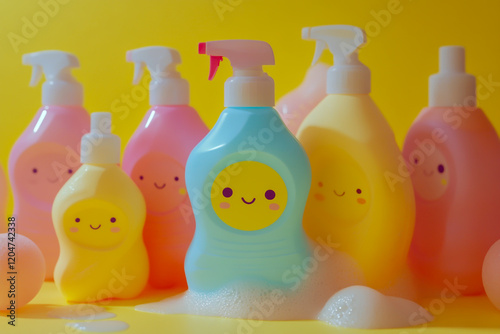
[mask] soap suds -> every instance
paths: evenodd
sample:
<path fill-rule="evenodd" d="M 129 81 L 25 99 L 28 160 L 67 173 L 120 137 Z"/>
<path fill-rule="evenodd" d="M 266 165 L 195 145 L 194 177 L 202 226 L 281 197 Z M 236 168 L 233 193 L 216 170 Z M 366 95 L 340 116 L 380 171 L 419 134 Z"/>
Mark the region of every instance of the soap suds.
<path fill-rule="evenodd" d="M 89 304 L 75 304 L 73 305 L 58 307 L 53 309 L 47 313 L 48 317 L 53 318 L 57 318 L 71 320 L 99 320 L 108 319 L 116 317 L 116 314 L 108 312 L 106 312 L 105 308 L 100 306 Z"/>
<path fill-rule="evenodd" d="M 130 326 L 128 324 L 122 321 L 98 321 L 96 322 L 69 323 L 65 325 L 71 329 L 75 329 L 79 331 L 90 332 L 114 332 L 127 330 Z"/>

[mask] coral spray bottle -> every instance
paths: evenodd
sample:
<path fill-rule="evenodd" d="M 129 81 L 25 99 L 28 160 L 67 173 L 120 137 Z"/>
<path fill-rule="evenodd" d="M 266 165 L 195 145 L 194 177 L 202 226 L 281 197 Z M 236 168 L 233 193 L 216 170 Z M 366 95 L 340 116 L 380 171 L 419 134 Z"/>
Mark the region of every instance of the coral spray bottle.
<path fill-rule="evenodd" d="M 127 60 L 135 63 L 134 83 L 138 83 L 146 65 L 152 76 L 150 87 L 150 109 L 130 140 L 125 150 L 123 160 L 123 170 L 130 175 L 143 194 L 146 200 L 147 216 L 144 231 L 144 238 L 150 262 L 149 282 L 153 287 L 164 288 L 176 285 L 185 285 L 184 263 L 185 255 L 194 233 L 195 223 L 185 184 L 185 165 L 190 152 L 199 141 L 208 133 L 208 129 L 194 109 L 189 106 L 189 84 L 176 70 L 176 66 L 182 61 L 177 50 L 165 47 L 157 46 L 127 51 Z"/>
<path fill-rule="evenodd" d="M 51 218 L 51 210 L 54 197 L 66 181 L 80 167 L 79 146 L 81 136 L 88 131 L 90 122 L 89 115 L 83 107 L 83 87 L 71 76 L 71 68 L 79 67 L 78 59 L 72 54 L 61 51 L 42 51 L 23 55 L 23 64 L 34 66 L 30 85 L 37 84 L 45 72 L 46 81 L 42 87 L 42 106 L 38 111 L 31 123 L 16 142 L 9 155 L 9 174 L 14 196 L 14 214 L 17 224 L 17 232 L 26 236 L 37 244 L 46 259 L 46 279 L 52 280 L 54 267 L 58 257 L 59 249 Z"/>
<path fill-rule="evenodd" d="M 439 73 L 432 75 L 429 80 L 429 107 L 422 110 L 407 134 L 404 145 L 403 154 L 410 166 L 411 178 L 414 185 L 416 201 L 416 220 L 415 231 L 410 250 L 410 263 L 417 276 L 431 288 L 440 291 L 447 286 L 447 282 L 465 287 L 461 292 L 465 294 L 477 294 L 483 291 L 481 274 L 483 260 L 488 250 L 500 237 L 500 197 L 498 193 L 500 186 L 500 141 L 494 128 L 483 111 L 476 107 L 476 86 L 475 77 L 465 72 L 465 51 L 463 47 L 455 46 L 446 46 L 439 49 Z"/>

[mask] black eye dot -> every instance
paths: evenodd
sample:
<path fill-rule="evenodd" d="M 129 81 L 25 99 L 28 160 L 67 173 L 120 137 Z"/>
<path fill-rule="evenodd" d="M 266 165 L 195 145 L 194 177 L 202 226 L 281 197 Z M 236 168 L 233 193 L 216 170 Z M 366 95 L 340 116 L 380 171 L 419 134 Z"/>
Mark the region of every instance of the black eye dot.
<path fill-rule="evenodd" d="M 116 222 L 116 218 L 112 217 L 110 220 L 111 223 L 115 223 Z"/>
<path fill-rule="evenodd" d="M 362 192 L 362 190 L 361 189 L 357 189 L 356 192 L 357 194 L 361 194 Z"/>
<path fill-rule="evenodd" d="M 439 164 L 438 167 L 438 171 L 439 173 L 443 173 L 445 169 L 443 165 L 441 164 Z"/>
<path fill-rule="evenodd" d="M 80 222 L 80 218 L 76 218 L 75 221 L 75 222 L 79 223 L 77 222 Z"/>
<path fill-rule="evenodd" d="M 38 172 L 37 168 L 33 168 L 32 171 L 32 172 L 36 174 Z"/>
<path fill-rule="evenodd" d="M 180 180 L 178 179 L 180 178 L 176 176 L 174 179 L 176 181 Z"/>
<path fill-rule="evenodd" d="M 69 169 L 68 172 L 70 174 L 74 173 L 73 172 L 72 169 Z"/>
<path fill-rule="evenodd" d="M 265 193 L 265 198 L 269 200 L 270 200 L 274 199 L 276 195 L 274 191 L 272 190 L 267 190 Z"/>
<path fill-rule="evenodd" d="M 143 180 L 144 178 L 141 174 L 139 177 L 140 180 Z"/>
<path fill-rule="evenodd" d="M 415 165 L 418 164 L 419 161 L 418 158 L 415 158 L 414 161 Z"/>
<path fill-rule="evenodd" d="M 227 187 L 225 188 L 224 188 L 222 192 L 223 196 L 227 198 L 232 196 L 233 192 L 233 190 L 231 188 Z"/>

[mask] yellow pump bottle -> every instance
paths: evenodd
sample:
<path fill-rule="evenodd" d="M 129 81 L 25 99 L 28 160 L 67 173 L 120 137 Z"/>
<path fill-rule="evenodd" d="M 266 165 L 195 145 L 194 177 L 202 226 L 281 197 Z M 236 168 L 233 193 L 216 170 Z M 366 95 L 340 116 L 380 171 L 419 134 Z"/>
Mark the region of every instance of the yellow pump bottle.
<path fill-rule="evenodd" d="M 317 39 L 315 62 L 327 45 L 334 56 L 335 65 L 329 69 L 327 77 L 327 96 L 306 118 L 299 128 L 298 139 L 303 145 L 310 159 L 312 170 L 312 185 L 305 211 L 303 225 L 308 235 L 315 240 L 328 239 L 340 250 L 349 254 L 357 261 L 364 273 L 368 286 L 377 289 L 383 289 L 391 286 L 404 269 L 414 227 L 415 209 L 412 182 L 397 174 L 403 162 L 391 128 L 369 95 L 370 89 L 370 70 L 357 59 L 357 48 L 365 43 L 366 38 L 363 29 L 351 26 L 334 25 L 303 29 L 303 39 Z"/>
<path fill-rule="evenodd" d="M 60 254 L 55 270 L 54 279 L 57 287 L 68 301 L 79 302 L 92 302 L 111 298 L 126 299 L 135 297 L 142 291 L 147 282 L 149 267 L 147 254 L 142 235 L 146 212 L 144 199 L 140 191 L 127 174 L 122 171 L 118 164 L 120 160 L 120 140 L 118 136 L 111 134 L 111 113 L 100 112 L 91 114 L 91 132 L 82 137 L 81 156 L 83 165 L 67 182 L 61 189 L 55 199 L 52 210 L 53 222 L 60 245 Z"/>

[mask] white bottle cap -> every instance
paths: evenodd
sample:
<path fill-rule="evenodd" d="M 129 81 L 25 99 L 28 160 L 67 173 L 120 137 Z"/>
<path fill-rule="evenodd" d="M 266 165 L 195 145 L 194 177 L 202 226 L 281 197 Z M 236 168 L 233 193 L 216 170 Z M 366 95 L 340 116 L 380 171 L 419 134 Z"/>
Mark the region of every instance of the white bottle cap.
<path fill-rule="evenodd" d="M 452 106 L 462 106 L 466 105 L 471 107 L 476 105 L 476 80 L 474 76 L 465 72 L 465 49 L 460 46 L 445 46 L 439 48 L 439 73 L 430 76 L 429 81 L 429 106 L 443 107 Z"/>
<path fill-rule="evenodd" d="M 316 40 L 316 47 L 313 61 L 313 65 L 317 62 L 327 45 L 334 58 L 334 66 L 330 67 L 327 74 L 327 94 L 368 94 L 371 90 L 371 74 L 369 69 L 358 60 L 358 49 L 366 43 L 366 35 L 363 29 L 354 26 L 344 25 L 327 25 L 309 28 L 303 28 L 302 33 L 302 38 L 306 40 Z"/>
<path fill-rule="evenodd" d="M 45 75 L 46 79 L 42 86 L 42 105 L 68 106 L 83 106 L 83 86 L 73 78 L 71 74 L 71 68 L 79 68 L 79 62 L 77 57 L 70 53 L 62 51 L 52 50 L 23 54 L 22 60 L 24 65 L 29 65 L 33 66 L 33 70 L 31 79 L 30 86 L 34 86 L 39 82 L 42 77 L 42 71 Z"/>
<path fill-rule="evenodd" d="M 189 104 L 189 85 L 186 79 L 181 78 L 180 73 L 176 71 L 176 66 L 181 63 L 181 58 L 179 53 L 176 49 L 160 46 L 151 46 L 128 51 L 126 55 L 126 60 L 135 64 L 133 84 L 138 84 L 143 75 L 145 65 L 150 72 L 152 79 L 150 83 L 150 105 L 185 105 Z"/>
<path fill-rule="evenodd" d="M 275 97 L 274 80 L 265 73 L 262 68 L 263 65 L 274 65 L 274 56 L 273 51 L 270 45 L 264 41 L 246 40 L 219 40 L 199 44 L 199 53 L 210 55 L 210 68 L 209 81 L 213 78 L 216 72 L 220 62 L 225 57 L 230 61 L 233 68 L 233 76 L 226 80 L 224 87 L 224 107 L 262 107 L 275 105 Z"/>
<path fill-rule="evenodd" d="M 118 136 L 111 133 L 111 113 L 107 112 L 95 112 L 91 114 L 91 128 L 90 133 L 85 134 L 82 138 L 81 145 L 81 163 L 100 164 L 118 164 L 120 161 L 120 139 Z"/>

